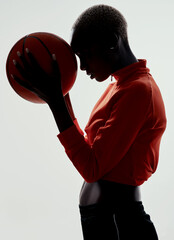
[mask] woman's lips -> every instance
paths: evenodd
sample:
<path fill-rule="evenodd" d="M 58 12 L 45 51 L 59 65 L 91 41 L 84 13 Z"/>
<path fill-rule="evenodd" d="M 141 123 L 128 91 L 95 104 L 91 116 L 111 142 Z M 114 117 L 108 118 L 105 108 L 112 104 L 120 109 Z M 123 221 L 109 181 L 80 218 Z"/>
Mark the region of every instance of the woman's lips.
<path fill-rule="evenodd" d="M 87 72 L 87 75 L 90 76 L 91 80 L 92 79 L 95 77 L 93 73 Z"/>
<path fill-rule="evenodd" d="M 92 79 L 95 78 L 94 74 L 91 74 L 90 78 Z"/>

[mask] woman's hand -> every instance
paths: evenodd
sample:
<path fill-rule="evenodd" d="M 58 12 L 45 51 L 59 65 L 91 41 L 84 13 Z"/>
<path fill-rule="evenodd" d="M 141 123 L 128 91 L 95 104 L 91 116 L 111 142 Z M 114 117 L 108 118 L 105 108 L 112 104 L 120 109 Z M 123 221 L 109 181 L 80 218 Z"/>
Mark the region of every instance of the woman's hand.
<path fill-rule="evenodd" d="M 22 63 L 22 65 L 14 59 L 13 62 L 19 72 L 21 76 L 24 80 L 23 80 L 16 76 L 12 76 L 20 85 L 33 92 L 47 103 L 50 108 L 52 112 L 59 130 L 61 132 L 65 130 L 74 124 L 72 119 L 74 116 L 69 96 L 68 93 L 64 99 L 61 87 L 61 75 L 59 69 L 59 67 L 57 63 L 55 54 L 52 55 L 52 73 L 48 74 L 41 68 L 29 49 L 26 49 L 26 52 L 30 61 L 30 63 L 26 61 L 25 57 L 18 51 L 17 54 L 19 58 Z M 70 108 L 70 113 L 69 111 Z"/>
<path fill-rule="evenodd" d="M 58 64 L 57 63 L 55 54 L 52 54 L 52 73 L 50 74 L 46 73 L 40 66 L 33 55 L 29 50 L 27 47 L 25 50 L 27 54 L 30 61 L 27 61 L 24 55 L 22 55 L 18 50 L 17 55 L 18 57 L 22 63 L 21 65 L 18 60 L 14 59 L 13 62 L 20 74 L 24 80 L 14 75 L 11 76 L 20 84 L 20 85 L 33 92 L 47 103 L 53 103 L 55 100 L 57 104 L 58 103 L 60 98 L 62 101 L 63 95 L 61 87 L 61 76 Z"/>

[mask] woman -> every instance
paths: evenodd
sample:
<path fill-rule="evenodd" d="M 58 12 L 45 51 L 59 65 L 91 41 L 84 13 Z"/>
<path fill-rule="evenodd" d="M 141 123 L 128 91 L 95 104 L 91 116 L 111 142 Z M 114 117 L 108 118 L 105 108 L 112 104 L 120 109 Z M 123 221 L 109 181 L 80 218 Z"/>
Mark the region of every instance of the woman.
<path fill-rule="evenodd" d="M 80 60 L 80 69 L 86 71 L 90 78 L 100 82 L 105 81 L 110 75 L 116 80 L 109 85 L 96 104 L 91 114 L 85 130 L 86 136 L 81 129 L 74 115 L 69 95 L 63 97 L 61 89 L 60 74 L 56 61 L 56 57 L 53 53 L 53 65 L 52 86 L 48 84 L 50 77 L 41 70 L 28 48 L 26 50 L 33 63 L 33 69 L 26 65 L 22 55 L 18 53 L 25 66 L 25 72 L 28 72 L 28 82 L 24 83 L 17 77 L 13 76 L 18 82 L 35 93 L 41 98 L 47 102 L 52 112 L 60 132 L 58 137 L 71 161 L 85 180 L 81 190 L 79 204 L 83 234 L 85 240 L 102 239 L 138 240 L 142 239 L 154 240 L 158 239 L 157 233 L 149 215 L 144 210 L 140 193 L 140 187 L 156 170 L 158 162 L 160 141 L 166 126 L 166 118 L 164 105 L 160 91 L 146 65 L 146 60 L 136 58 L 130 48 L 127 35 L 127 24 L 125 19 L 119 11 L 109 6 L 103 5 L 96 5 L 83 12 L 74 24 L 71 42 L 71 47 Z M 23 74 L 19 61 L 14 61 L 17 68 Z M 36 85 L 36 79 L 42 79 L 42 84 Z"/>

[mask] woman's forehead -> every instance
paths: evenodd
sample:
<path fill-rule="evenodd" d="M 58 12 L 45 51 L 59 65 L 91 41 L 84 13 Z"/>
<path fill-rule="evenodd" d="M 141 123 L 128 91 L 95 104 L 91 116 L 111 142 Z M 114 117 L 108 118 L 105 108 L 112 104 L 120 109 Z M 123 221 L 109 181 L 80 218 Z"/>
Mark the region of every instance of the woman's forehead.
<path fill-rule="evenodd" d="M 81 46 L 80 45 L 78 49 L 78 46 L 74 51 L 78 56 L 82 55 L 86 55 L 90 53 L 97 53 L 102 50 L 102 46 L 99 44 L 95 44 L 95 43 L 91 45 L 86 45 L 88 44 Z"/>
<path fill-rule="evenodd" d="M 83 33 L 85 34 L 78 34 L 74 33 L 76 34 L 72 35 L 71 44 L 72 49 L 76 52 L 79 51 L 89 51 L 89 49 L 94 50 L 103 45 L 103 42 L 106 41 L 105 37 L 97 36 L 93 34 Z"/>

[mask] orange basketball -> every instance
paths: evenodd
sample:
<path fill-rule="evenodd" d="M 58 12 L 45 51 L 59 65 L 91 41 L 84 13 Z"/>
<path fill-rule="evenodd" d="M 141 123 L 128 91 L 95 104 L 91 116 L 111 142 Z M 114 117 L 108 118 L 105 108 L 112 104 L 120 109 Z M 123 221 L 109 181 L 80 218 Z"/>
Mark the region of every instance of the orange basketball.
<path fill-rule="evenodd" d="M 13 63 L 13 59 L 17 59 L 17 51 L 21 52 L 27 60 L 27 54 L 25 51 L 26 48 L 28 48 L 36 59 L 45 72 L 51 73 L 52 69 L 51 63 L 52 59 L 53 52 L 56 56 L 56 58 L 60 71 L 61 75 L 61 79 L 62 89 L 63 95 L 65 95 L 69 92 L 73 85 L 75 81 L 77 73 L 77 63 L 75 55 L 72 50 L 69 44 L 64 40 L 58 36 L 50 33 L 40 32 L 36 32 L 38 33 L 33 33 L 26 36 L 21 39 L 14 45 L 9 53 L 6 64 L 6 71 L 9 82 L 12 87 L 16 92 L 19 95 L 23 98 L 34 103 L 46 103 L 32 92 L 23 87 L 16 82 L 11 76 L 11 74 L 16 76 L 22 79 L 19 72 L 16 68 Z"/>

